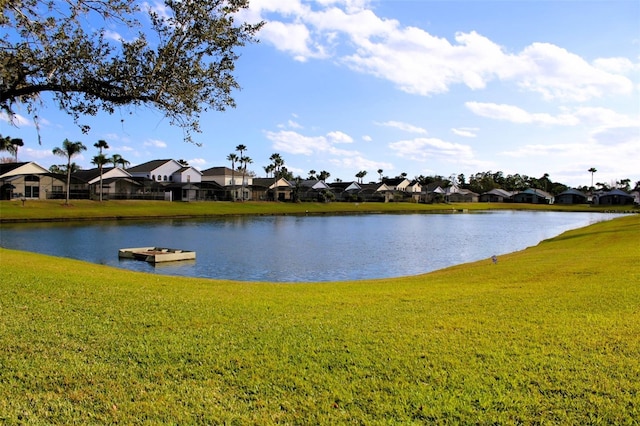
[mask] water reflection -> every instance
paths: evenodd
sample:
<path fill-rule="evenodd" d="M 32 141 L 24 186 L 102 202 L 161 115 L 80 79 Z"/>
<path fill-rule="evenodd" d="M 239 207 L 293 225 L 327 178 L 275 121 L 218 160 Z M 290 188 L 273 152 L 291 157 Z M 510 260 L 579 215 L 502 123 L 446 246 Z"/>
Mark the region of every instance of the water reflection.
<path fill-rule="evenodd" d="M 2 225 L 0 243 L 4 247 L 84 260 L 144 272 L 250 281 L 298 282 L 366 279 L 412 275 L 519 250 L 571 229 L 614 217 L 610 214 L 588 213 L 502 211 L 467 214 L 428 214 L 329 216 L 277 216 L 239 217 L 199 220 L 177 220 L 56 224 Z M 117 259 L 118 248 L 160 246 L 197 251 L 197 261 L 153 265 L 145 262 Z"/>

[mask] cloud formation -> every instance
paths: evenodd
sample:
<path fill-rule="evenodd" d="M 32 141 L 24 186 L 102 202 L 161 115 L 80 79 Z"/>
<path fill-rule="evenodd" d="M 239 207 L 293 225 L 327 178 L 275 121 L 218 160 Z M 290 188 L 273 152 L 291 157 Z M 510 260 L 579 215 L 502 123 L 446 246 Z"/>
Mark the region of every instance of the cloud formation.
<path fill-rule="evenodd" d="M 299 0 L 276 1 L 263 0 L 252 2 L 248 17 L 254 21 L 262 19 L 267 23 L 259 36 L 262 40 L 291 55 L 298 61 L 329 58 L 357 72 L 372 75 L 391 82 L 401 90 L 413 94 L 427 96 L 448 92 L 453 85 L 463 85 L 473 90 L 483 90 L 490 81 L 496 80 L 515 84 L 523 90 L 536 93 L 546 100 L 560 99 L 566 101 L 579 102 L 612 94 L 629 94 L 634 90 L 633 82 L 625 75 L 638 66 L 625 58 L 598 58 L 590 62 L 563 48 L 549 43 L 534 42 L 514 54 L 476 31 L 454 33 L 452 41 L 431 34 L 423 29 L 411 26 L 402 26 L 397 20 L 381 18 L 368 8 L 366 1 L 329 1 L 303 2 Z"/>

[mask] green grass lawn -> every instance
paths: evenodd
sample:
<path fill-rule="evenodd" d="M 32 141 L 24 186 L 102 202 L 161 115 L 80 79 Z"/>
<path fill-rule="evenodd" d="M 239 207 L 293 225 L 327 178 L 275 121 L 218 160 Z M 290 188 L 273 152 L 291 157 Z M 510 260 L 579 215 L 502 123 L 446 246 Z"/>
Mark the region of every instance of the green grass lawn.
<path fill-rule="evenodd" d="M 495 266 L 489 259 L 414 277 L 315 284 L 279 284 L 235 282 L 141 274 L 72 260 L 0 249 L 0 423 L 9 424 L 171 423 L 176 424 L 422 424 L 426 423 L 487 424 L 638 424 L 640 407 L 640 215 L 631 215 L 568 232 L 524 251 L 502 256 Z"/>
<path fill-rule="evenodd" d="M 37 201 L 29 200 L 23 204 L 19 199 L 9 201 L 0 201 L 0 222 L 51 220 L 78 220 L 182 217 L 203 217 L 221 215 L 313 214 L 421 212 L 502 209 L 550 210 L 559 211 L 609 211 L 628 212 L 633 211 L 634 206 L 542 205 L 506 203 L 494 203 L 422 204 L 405 202 L 399 203 L 358 203 L 336 202 L 331 203 L 233 202 L 192 202 L 140 201 L 114 201 L 100 202 L 85 200 L 71 200 L 70 205 L 64 205 L 64 201 L 58 200 Z"/>

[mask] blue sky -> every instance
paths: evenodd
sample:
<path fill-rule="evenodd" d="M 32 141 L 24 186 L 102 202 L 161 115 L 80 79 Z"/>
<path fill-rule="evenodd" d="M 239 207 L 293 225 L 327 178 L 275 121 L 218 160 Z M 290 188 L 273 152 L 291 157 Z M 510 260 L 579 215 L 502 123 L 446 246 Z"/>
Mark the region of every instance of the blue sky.
<path fill-rule="evenodd" d="M 360 170 L 367 170 L 365 181 L 378 179 L 378 168 L 386 175 L 467 175 L 488 170 L 539 177 L 548 172 L 551 179 L 573 186 L 591 185 L 590 167 L 598 169 L 593 181 L 610 184 L 621 179 L 640 180 L 640 2 L 635 0 L 579 1 L 545 1 L 299 0 L 254 0 L 242 19 L 267 22 L 259 36 L 261 42 L 242 49 L 235 74 L 243 90 L 235 93 L 237 107 L 222 113 L 209 112 L 201 117 L 202 134 L 194 135 L 202 147 L 183 142 L 182 130 L 174 127 L 157 111 L 145 108 L 126 109 L 81 120 L 91 126 L 91 132 L 84 136 L 70 118 L 45 103 L 40 112 L 42 144 L 38 144 L 36 132 L 25 110 L 18 116 L 18 129 L 0 119 L 0 134 L 23 138 L 26 144 L 19 152 L 19 161 L 36 161 L 45 167 L 65 162 L 50 152 L 66 138 L 81 141 L 90 148 L 74 161 L 89 169 L 96 140 L 105 139 L 111 147 L 107 154 L 119 153 L 133 165 L 160 158 L 184 159 L 198 169 L 231 165 L 225 160 L 238 144 L 245 144 L 254 163 L 248 167 L 262 177 L 270 155 L 278 151 L 291 171 L 306 178 L 309 170 L 330 172 L 329 182 L 337 178 L 350 182 Z"/>

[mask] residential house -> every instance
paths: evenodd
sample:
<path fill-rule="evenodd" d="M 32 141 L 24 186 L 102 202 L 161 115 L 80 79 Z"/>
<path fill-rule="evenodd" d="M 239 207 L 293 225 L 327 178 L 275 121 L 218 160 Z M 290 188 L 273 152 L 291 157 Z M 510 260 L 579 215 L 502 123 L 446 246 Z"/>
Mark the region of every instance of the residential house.
<path fill-rule="evenodd" d="M 631 195 L 619 189 L 614 189 L 607 192 L 594 194 L 593 199 L 593 205 L 630 205 L 634 203 L 634 197 Z"/>
<path fill-rule="evenodd" d="M 421 201 L 426 203 L 443 202 L 446 192 L 445 190 L 446 186 L 443 182 L 439 181 L 437 182 L 432 182 L 422 187 L 421 196 Z"/>
<path fill-rule="evenodd" d="M 386 178 L 381 181 L 392 191 L 400 191 L 405 192 L 407 188 L 411 182 L 406 178 L 399 177 L 401 178 Z"/>
<path fill-rule="evenodd" d="M 550 194 L 542 190 L 533 188 L 529 188 L 521 192 L 517 193 L 512 197 L 514 202 L 519 203 L 542 204 L 553 204 L 555 198 Z"/>
<path fill-rule="evenodd" d="M 350 182 L 333 182 L 329 184 L 330 189 L 335 194 L 336 200 L 343 201 L 357 201 L 358 193 L 362 189 L 356 181 Z"/>
<path fill-rule="evenodd" d="M 453 203 L 457 203 L 478 202 L 478 194 L 470 190 L 458 188 L 454 191 L 450 191 L 445 193 L 445 201 Z"/>
<path fill-rule="evenodd" d="M 283 178 L 276 179 L 272 178 L 253 178 L 253 184 L 252 186 L 255 200 L 269 200 L 273 201 L 277 192 L 277 201 L 291 201 L 294 187 L 289 181 Z"/>
<path fill-rule="evenodd" d="M 66 185 L 66 180 L 64 176 L 50 173 L 48 170 L 34 162 L 18 162 L 14 163 L 0 163 L 0 199 L 10 199 L 14 198 L 31 199 L 45 199 L 50 198 L 53 193 L 64 193 Z"/>
<path fill-rule="evenodd" d="M 127 199 L 131 198 L 142 189 L 142 183 L 133 179 L 133 178 L 126 170 L 116 167 L 104 167 L 102 170 L 102 187 L 100 187 L 100 169 L 96 168 L 85 170 L 80 170 L 73 173 L 72 177 L 78 190 L 84 190 L 88 191 L 88 197 L 92 199 L 99 199 L 102 192 L 102 199 Z"/>
<path fill-rule="evenodd" d="M 174 160 L 167 159 L 155 160 L 131 167 L 127 170 L 133 178 L 146 179 L 163 184 L 165 191 L 165 199 L 180 201 L 191 201 L 199 198 L 199 189 L 198 185 L 201 181 L 202 173 L 190 166 L 185 166 Z"/>
<path fill-rule="evenodd" d="M 257 197 L 253 193 L 253 177 L 247 174 L 244 175 L 244 183 L 242 172 L 223 166 L 217 166 L 202 171 L 202 182 L 214 182 L 224 189 L 225 194 L 223 198 L 230 200 L 247 200 L 254 199 Z"/>
<path fill-rule="evenodd" d="M 311 179 L 306 180 L 301 180 L 295 183 L 295 187 L 297 194 L 297 199 L 300 201 L 318 201 L 323 202 L 328 201 L 334 197 L 330 187 L 323 180 Z"/>
<path fill-rule="evenodd" d="M 569 189 L 555 196 L 555 201 L 554 199 L 555 204 L 587 204 L 587 195 L 576 189 Z"/>
<path fill-rule="evenodd" d="M 492 202 L 496 203 L 511 202 L 513 197 L 514 193 L 503 189 L 496 188 L 484 193 L 479 196 L 479 202 Z"/>
<path fill-rule="evenodd" d="M 415 201 L 420 201 L 421 198 L 422 188 L 421 184 L 416 180 L 412 180 L 405 188 L 405 193 Z"/>
<path fill-rule="evenodd" d="M 388 202 L 393 198 L 393 192 L 386 184 L 382 183 L 373 183 L 363 184 L 359 184 L 361 189 L 358 193 L 358 200 L 361 201 Z"/>

